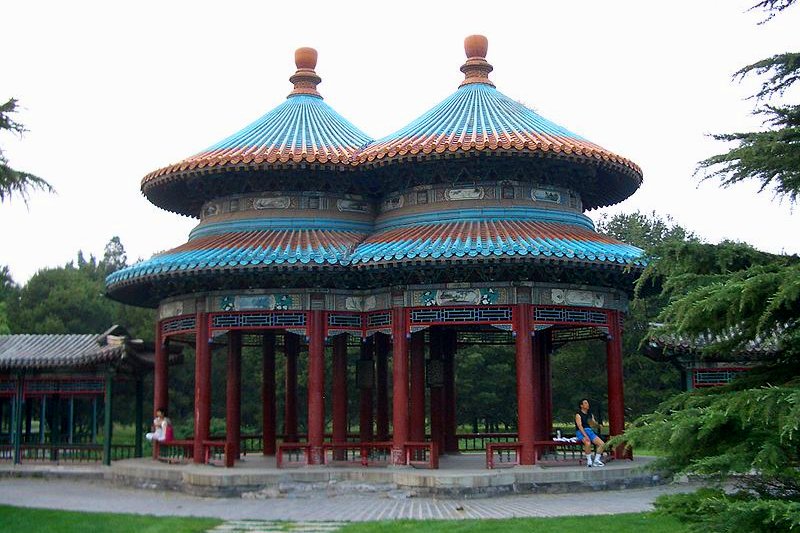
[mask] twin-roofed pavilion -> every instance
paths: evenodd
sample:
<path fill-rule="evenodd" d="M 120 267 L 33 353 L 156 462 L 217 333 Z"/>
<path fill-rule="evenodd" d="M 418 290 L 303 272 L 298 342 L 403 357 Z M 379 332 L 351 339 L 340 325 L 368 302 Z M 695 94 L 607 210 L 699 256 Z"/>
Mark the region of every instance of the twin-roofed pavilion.
<path fill-rule="evenodd" d="M 392 464 L 405 464 L 411 450 L 423 449 L 430 456 L 457 451 L 455 366 L 460 346 L 493 338 L 515 345 L 516 389 L 507 391 L 518 407 L 517 438 L 520 464 L 535 463 L 537 442 L 549 440 L 552 429 L 550 362 L 553 349 L 569 341 L 596 338 L 606 340 L 610 434 L 620 434 L 624 424 L 621 324 L 635 272 L 641 265 L 642 250 L 597 233 L 585 211 L 622 202 L 641 186 L 642 172 L 635 164 L 550 121 L 497 90 L 490 78 L 486 37 L 472 35 L 465 40 L 464 80 L 455 92 L 408 125 L 375 141 L 328 105 L 317 90 L 316 50 L 299 48 L 289 98 L 246 127 L 197 154 L 146 175 L 141 184 L 142 193 L 159 208 L 199 219 L 187 242 L 107 277 L 108 296 L 121 302 L 158 308 L 154 405 L 169 407 L 168 344 L 182 342 L 195 346 L 195 396 L 194 461 L 203 462 L 209 437 L 211 343 L 228 339 L 226 445 L 236 456 L 240 440 L 241 358 L 243 340 L 262 346 L 263 452 L 274 455 L 278 443 L 306 451 L 308 464 L 322 464 L 326 449 L 347 445 L 347 402 L 358 401 L 360 409 L 358 444 L 390 447 Z M 299 350 L 308 349 L 307 436 L 299 436 L 297 409 Z M 286 370 L 284 426 L 278 435 L 274 367 L 282 358 Z M 359 399 L 347 398 L 348 341 L 361 347 L 356 369 Z M 326 438 L 325 396 L 332 393 L 331 436 Z M 325 358 L 332 357 L 331 376 L 326 376 Z"/>

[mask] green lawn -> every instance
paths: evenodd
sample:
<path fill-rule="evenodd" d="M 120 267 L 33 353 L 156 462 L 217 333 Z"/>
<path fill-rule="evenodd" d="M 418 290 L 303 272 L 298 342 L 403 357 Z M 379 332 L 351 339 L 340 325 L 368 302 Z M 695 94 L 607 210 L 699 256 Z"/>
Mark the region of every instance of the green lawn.
<path fill-rule="evenodd" d="M 525 518 L 498 520 L 448 520 L 418 521 L 410 520 L 360 523 L 348 525 L 339 532 L 343 533 L 400 532 L 463 533 L 501 532 L 506 533 L 562 533 L 570 531 L 629 533 L 688 533 L 688 529 L 675 519 L 650 513 L 631 513 L 627 514 L 596 516 L 545 518 Z"/>
<path fill-rule="evenodd" d="M 91 513 L 24 508 L 0 505 L 0 530 L 4 533 L 85 533 L 89 532 L 96 533 L 110 532 L 117 533 L 187 533 L 204 532 L 223 522 L 217 519 L 186 517 L 161 517 L 127 514 Z"/>

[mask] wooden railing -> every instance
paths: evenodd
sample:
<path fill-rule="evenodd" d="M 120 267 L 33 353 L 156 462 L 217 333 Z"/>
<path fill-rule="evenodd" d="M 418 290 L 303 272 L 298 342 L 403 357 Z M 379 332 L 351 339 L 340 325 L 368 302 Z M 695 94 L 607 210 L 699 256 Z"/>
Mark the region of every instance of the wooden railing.
<path fill-rule="evenodd" d="M 103 458 L 103 444 L 21 444 L 20 449 L 20 460 L 24 462 L 55 462 L 59 463 L 102 462 Z M 120 445 L 116 444 L 111 446 L 111 460 L 117 460 L 133 458 L 135 454 L 135 445 Z M 14 446 L 9 445 L 0 445 L 0 461 L 13 461 Z"/>
<path fill-rule="evenodd" d="M 362 448 L 359 444 L 339 443 L 325 443 L 323 446 L 323 464 L 327 466 L 361 466 L 363 453 Z"/>
<path fill-rule="evenodd" d="M 284 443 L 277 446 L 276 461 L 277 468 L 294 467 L 300 467 L 309 465 L 310 449 L 309 443 Z"/>
<path fill-rule="evenodd" d="M 438 465 L 439 459 L 437 446 L 435 442 L 407 442 L 405 445 L 405 452 L 406 464 L 413 467 L 418 468 L 438 469 Z"/>
<path fill-rule="evenodd" d="M 493 443 L 512 443 L 518 440 L 518 433 L 459 433 L 456 435 L 458 442 L 459 450 L 466 452 L 487 450 L 487 445 Z"/>
<path fill-rule="evenodd" d="M 259 433 L 243 434 L 240 437 L 240 454 L 245 455 L 263 452 L 264 446 L 263 435 Z M 360 435 L 357 433 L 347 433 L 347 443 L 356 444 L 360 444 Z M 225 440 L 225 434 L 216 434 L 211 436 L 209 440 L 220 441 Z M 307 435 L 303 433 L 295 435 L 298 442 L 303 442 L 307 441 Z M 280 434 L 276 436 L 277 443 L 285 442 L 285 436 Z M 324 435 L 324 438 L 329 441 L 332 439 L 332 434 L 329 433 Z"/>
<path fill-rule="evenodd" d="M 323 445 L 323 464 L 330 466 L 362 466 L 366 467 L 375 466 L 389 466 L 391 459 L 391 443 L 386 442 L 380 443 L 367 442 L 358 444 L 342 443 L 327 443 Z"/>
<path fill-rule="evenodd" d="M 486 466 L 488 469 L 503 468 L 508 468 L 516 466 L 520 464 L 520 459 L 522 444 L 518 442 L 488 443 L 486 450 Z"/>
<path fill-rule="evenodd" d="M 535 452 L 535 460 L 537 464 L 550 465 L 576 465 L 581 464 L 585 459 L 583 444 L 581 442 L 559 441 L 548 440 L 550 441 L 536 441 L 533 443 Z M 605 450 L 603 457 L 604 463 L 613 459 L 613 455 L 610 450 Z"/>
<path fill-rule="evenodd" d="M 158 460 L 170 463 L 185 463 L 193 461 L 194 451 L 194 440 L 174 440 L 167 442 L 153 441 L 154 453 L 154 457 Z"/>
<path fill-rule="evenodd" d="M 578 442 L 548 440 L 550 441 L 534 441 L 534 460 L 536 464 L 556 466 L 577 465 L 582 463 L 585 459 L 582 443 Z M 511 443 L 491 443 L 487 446 L 486 455 L 486 467 L 490 469 L 514 467 L 519 465 L 522 446 L 518 441 Z M 607 450 L 604 455 L 604 461 L 613 460 L 613 455 Z"/>
<path fill-rule="evenodd" d="M 203 443 L 204 457 L 204 461 L 206 464 L 217 465 L 223 465 L 229 468 L 234 466 L 234 459 L 232 451 L 225 440 L 204 440 Z"/>

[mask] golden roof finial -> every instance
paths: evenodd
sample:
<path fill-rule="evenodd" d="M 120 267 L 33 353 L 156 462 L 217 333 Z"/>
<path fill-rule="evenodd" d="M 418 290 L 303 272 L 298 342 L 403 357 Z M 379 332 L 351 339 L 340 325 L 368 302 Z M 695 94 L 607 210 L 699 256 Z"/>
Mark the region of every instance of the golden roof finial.
<path fill-rule="evenodd" d="M 493 69 L 492 65 L 487 62 L 485 58 L 487 53 L 488 45 L 488 39 L 482 35 L 470 35 L 464 39 L 464 49 L 468 60 L 462 65 L 460 70 L 465 74 L 465 78 L 460 87 L 466 85 L 476 83 L 488 84 L 494 88 L 494 84 L 489 80 L 488 75 Z"/>
<path fill-rule="evenodd" d="M 317 84 L 321 83 L 321 78 L 316 74 L 315 69 L 317 61 L 317 52 L 314 48 L 306 47 L 302 47 L 295 50 L 295 61 L 297 69 L 296 73 L 290 77 L 290 82 L 294 84 L 294 88 L 288 97 L 302 94 L 321 97 L 317 89 Z"/>

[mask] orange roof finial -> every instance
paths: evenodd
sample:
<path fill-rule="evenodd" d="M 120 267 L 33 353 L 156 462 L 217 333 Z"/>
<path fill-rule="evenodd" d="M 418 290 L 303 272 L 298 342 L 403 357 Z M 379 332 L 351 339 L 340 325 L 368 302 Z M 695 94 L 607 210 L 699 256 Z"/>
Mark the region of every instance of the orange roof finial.
<path fill-rule="evenodd" d="M 317 61 L 317 50 L 307 47 L 302 47 L 295 50 L 295 61 L 297 69 L 296 73 L 290 77 L 290 82 L 294 84 L 294 88 L 288 97 L 301 94 L 322 97 L 317 90 L 317 84 L 321 83 L 321 78 L 316 74 L 315 69 Z"/>
<path fill-rule="evenodd" d="M 467 56 L 467 60 L 460 70 L 465 74 L 465 78 L 460 87 L 466 85 L 476 83 L 488 84 L 494 87 L 494 84 L 489 80 L 488 75 L 493 69 L 492 65 L 488 63 L 485 59 L 488 47 L 488 39 L 482 35 L 471 35 L 465 38 L 464 43 L 465 52 Z"/>

